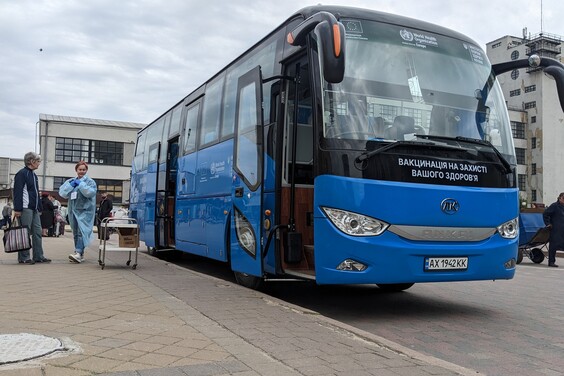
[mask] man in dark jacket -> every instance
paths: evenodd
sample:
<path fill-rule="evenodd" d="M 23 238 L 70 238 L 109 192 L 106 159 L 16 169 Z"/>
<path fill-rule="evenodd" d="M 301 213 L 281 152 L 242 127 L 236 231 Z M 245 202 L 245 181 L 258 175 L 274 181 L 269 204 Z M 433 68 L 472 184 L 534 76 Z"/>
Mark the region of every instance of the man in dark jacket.
<path fill-rule="evenodd" d="M 551 228 L 549 240 L 549 252 L 548 266 L 553 267 L 559 267 L 555 262 L 556 256 L 556 251 L 564 251 L 564 192 L 559 194 L 557 201 L 553 203 L 544 211 L 543 216 L 544 223 Z"/>
<path fill-rule="evenodd" d="M 111 200 L 106 192 L 102 192 L 101 195 L 102 199 L 99 205 L 97 220 L 98 222 L 98 238 L 102 240 L 102 232 L 103 230 L 101 224 L 103 219 L 111 216 L 111 212 L 113 208 L 113 204 Z M 106 236 L 106 240 L 110 239 L 109 238 L 109 232 Z"/>
<path fill-rule="evenodd" d="M 14 179 L 13 197 L 14 205 L 14 217 L 19 218 L 21 226 L 28 226 L 32 237 L 32 242 L 33 258 L 30 259 L 30 255 L 29 251 L 18 252 L 18 262 L 24 264 L 34 264 L 37 262 L 49 263 L 50 259 L 44 257 L 42 245 L 42 232 L 40 215 L 42 208 L 38 183 L 38 178 L 34 172 L 39 166 L 41 162 L 41 157 L 37 154 L 33 152 L 27 152 L 24 157 L 24 161 L 25 167 L 17 172 Z"/>

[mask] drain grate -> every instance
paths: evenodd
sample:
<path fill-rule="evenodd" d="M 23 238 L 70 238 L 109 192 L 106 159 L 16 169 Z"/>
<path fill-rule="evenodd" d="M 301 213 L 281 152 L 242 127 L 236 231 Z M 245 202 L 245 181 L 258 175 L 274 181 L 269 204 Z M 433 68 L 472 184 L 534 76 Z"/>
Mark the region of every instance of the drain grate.
<path fill-rule="evenodd" d="M 55 338 L 39 335 L 27 333 L 20 333 L 16 334 L 6 334 L 0 335 L 0 365 L 24 361 L 47 355 L 59 350 L 64 350 L 64 346 L 62 345 L 61 341 Z"/>

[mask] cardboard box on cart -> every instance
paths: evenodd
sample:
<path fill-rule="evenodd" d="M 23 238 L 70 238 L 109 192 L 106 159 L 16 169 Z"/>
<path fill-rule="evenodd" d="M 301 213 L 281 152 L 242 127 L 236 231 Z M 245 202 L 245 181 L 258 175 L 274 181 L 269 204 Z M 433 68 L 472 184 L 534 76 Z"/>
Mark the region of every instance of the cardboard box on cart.
<path fill-rule="evenodd" d="M 128 248 L 135 248 L 139 246 L 139 238 L 137 228 L 117 228 L 119 236 L 119 247 Z"/>

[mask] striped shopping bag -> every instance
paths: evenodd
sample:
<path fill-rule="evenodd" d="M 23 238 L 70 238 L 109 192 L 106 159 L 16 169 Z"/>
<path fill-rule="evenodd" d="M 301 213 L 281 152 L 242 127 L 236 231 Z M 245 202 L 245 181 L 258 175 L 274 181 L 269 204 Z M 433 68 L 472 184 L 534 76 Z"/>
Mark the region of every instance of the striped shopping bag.
<path fill-rule="evenodd" d="M 15 218 L 11 226 L 4 230 L 4 234 L 3 238 L 4 248 L 6 253 L 18 252 L 28 250 L 32 248 L 30 235 L 28 226 L 20 226 L 19 223 L 18 218 Z"/>

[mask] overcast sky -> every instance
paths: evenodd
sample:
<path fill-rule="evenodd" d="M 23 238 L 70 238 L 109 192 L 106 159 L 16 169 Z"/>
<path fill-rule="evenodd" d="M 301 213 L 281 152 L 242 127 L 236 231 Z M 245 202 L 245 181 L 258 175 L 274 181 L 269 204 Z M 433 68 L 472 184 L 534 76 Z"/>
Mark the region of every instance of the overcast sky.
<path fill-rule="evenodd" d="M 26 151 L 35 150 L 36 125 L 40 113 L 143 123 L 149 123 L 298 10 L 306 6 L 320 3 L 292 0 L 261 1 L 243 0 L 0 0 L 0 157 L 22 158 Z M 417 18 L 457 30 L 471 37 L 484 49 L 486 43 L 505 35 L 521 36 L 524 26 L 533 34 L 543 32 L 564 36 L 564 3 L 560 0 L 484 0 L 462 1 L 434 0 L 348 0 L 344 1 L 323 1 L 322 4 L 343 4 L 388 12 Z"/>

